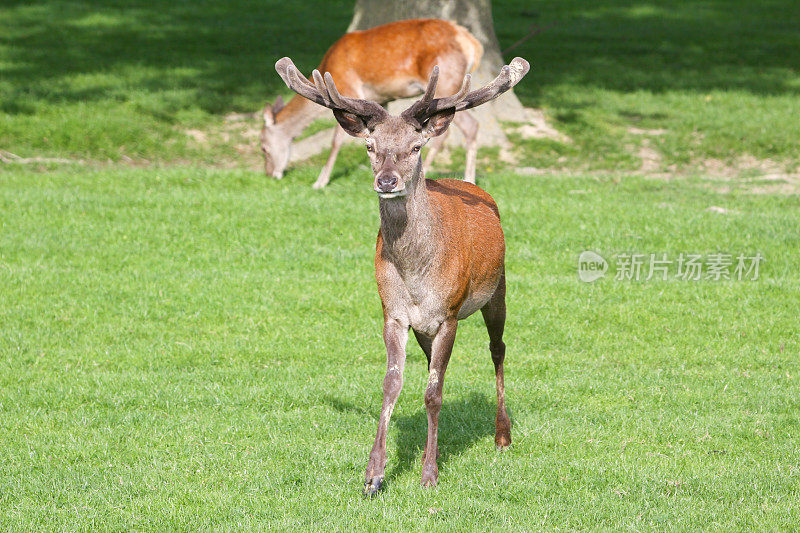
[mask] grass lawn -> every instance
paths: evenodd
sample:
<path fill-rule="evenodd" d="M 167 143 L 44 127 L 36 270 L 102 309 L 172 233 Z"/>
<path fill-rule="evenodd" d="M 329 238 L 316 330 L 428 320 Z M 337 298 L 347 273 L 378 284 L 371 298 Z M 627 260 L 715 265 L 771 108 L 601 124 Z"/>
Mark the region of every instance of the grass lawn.
<path fill-rule="evenodd" d="M 795 197 L 716 192 L 708 179 L 667 182 L 638 178 L 488 176 L 482 182 L 500 204 L 508 241 L 509 302 L 507 381 L 514 445 L 503 455 L 493 450 L 494 382 L 486 335 L 479 316 L 462 323 L 447 380 L 441 426 L 440 488 L 426 491 L 418 487 L 426 421 L 422 400 L 426 359 L 412 340 L 406 378 L 389 437 L 388 490 L 374 502 L 360 499 L 362 477 L 376 424 L 385 367 L 380 310 L 371 267 L 378 212 L 366 171 L 356 171 L 321 193 L 307 187 L 317 168 L 309 165 L 282 182 L 267 181 L 254 172 L 184 168 L 68 170 L 2 173 L 0 252 L 0 441 L 4 446 L 0 475 L 0 525 L 5 529 L 175 528 L 261 526 L 345 529 L 514 529 L 619 527 L 669 529 L 789 529 L 800 522 L 800 452 L 798 335 L 800 215 Z M 766 259 L 756 281 L 578 281 L 576 256 L 586 248 L 604 253 L 761 253 Z"/>
<path fill-rule="evenodd" d="M 228 112 L 254 112 L 278 94 L 291 95 L 274 71 L 275 60 L 289 54 L 304 72 L 317 66 L 327 48 L 348 28 L 354 0 L 276 2 L 255 0 L 173 2 L 145 0 L 97 0 L 91 3 L 67 0 L 7 1 L 0 10 L 0 148 L 23 157 L 65 157 L 98 161 L 162 161 L 258 167 L 256 119 L 242 123 L 223 120 Z M 642 165 L 641 149 L 649 151 L 650 170 L 671 172 L 704 168 L 707 164 L 735 166 L 743 155 L 769 161 L 776 172 L 800 172 L 800 74 L 800 3 L 790 0 L 733 0 L 638 2 L 603 0 L 589 4 L 581 0 L 494 0 L 493 9 L 496 30 L 502 49 L 513 45 L 535 23 L 547 29 L 507 54 L 527 57 L 533 69 L 515 90 L 523 103 L 543 109 L 554 126 L 573 140 L 568 143 L 532 139 L 520 144 L 521 165 L 577 170 L 634 171 Z"/>
<path fill-rule="evenodd" d="M 440 428 L 440 487 L 431 491 L 418 487 L 427 420 L 422 401 L 426 364 L 421 351 L 411 339 L 404 385 L 389 432 L 387 490 L 373 501 L 361 500 L 363 475 L 377 422 L 385 364 L 380 307 L 371 266 L 379 216 L 362 148 L 344 147 L 327 190 L 311 190 L 324 155 L 291 168 L 282 182 L 262 177 L 251 123 L 225 121 L 229 113 L 253 112 L 278 93 L 287 94 L 271 65 L 289 53 L 303 70 L 311 68 L 349 23 L 352 2 L 175 1 L 5 1 L 0 8 L 0 155 L 81 160 L 63 164 L 0 164 L 0 530 L 196 529 L 459 530 L 621 529 L 646 530 L 792 530 L 800 525 L 800 268 L 800 178 L 800 9 L 795 1 L 748 2 L 494 1 L 494 15 L 501 46 L 510 46 L 534 21 L 549 28 L 511 53 L 529 58 L 535 70 L 516 89 L 524 103 L 541 108 L 570 142 L 520 140 L 519 166 L 550 169 L 545 175 L 525 175 L 496 161 L 481 163 L 479 181 L 499 203 L 507 239 L 508 299 L 506 386 L 514 443 L 505 454 L 494 451 L 494 376 L 481 317 L 462 321 L 447 376 Z M 758 280 L 696 281 L 669 280 L 616 281 L 613 270 L 593 284 L 578 280 L 578 255 L 592 249 L 610 261 L 625 254 L 763 255 Z"/>

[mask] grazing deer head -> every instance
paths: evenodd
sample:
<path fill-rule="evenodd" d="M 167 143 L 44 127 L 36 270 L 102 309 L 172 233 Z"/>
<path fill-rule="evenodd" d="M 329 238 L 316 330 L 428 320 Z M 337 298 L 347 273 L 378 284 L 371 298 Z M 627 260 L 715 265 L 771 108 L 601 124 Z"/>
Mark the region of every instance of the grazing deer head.
<path fill-rule="evenodd" d="M 513 87 L 529 70 L 529 63 L 520 57 L 503 67 L 496 79 L 481 89 L 469 92 L 471 78 L 469 74 L 465 76 L 461 89 L 454 95 L 442 98 L 434 98 L 439 75 L 438 65 L 433 68 L 426 91 L 421 98 L 399 116 L 392 116 L 376 102 L 342 96 L 337 89 L 332 77 L 328 72 L 323 76 L 317 69 L 312 72 L 314 83 L 306 80 L 287 56 L 276 62 L 276 70 L 289 88 L 308 99 L 332 110 L 337 121 L 348 135 L 365 138 L 374 176 L 373 188 L 381 198 L 406 196 L 409 182 L 421 168 L 420 150 L 425 143 L 446 131 L 456 112 L 466 110 L 490 101 Z"/>
<path fill-rule="evenodd" d="M 267 104 L 262 113 L 263 123 L 260 137 L 261 149 L 264 155 L 265 161 L 265 171 L 267 175 L 280 179 L 284 171 L 288 165 L 290 153 L 291 137 L 280 128 L 276 126 L 276 116 L 284 107 L 284 103 L 282 97 L 278 96 L 274 104 Z"/>

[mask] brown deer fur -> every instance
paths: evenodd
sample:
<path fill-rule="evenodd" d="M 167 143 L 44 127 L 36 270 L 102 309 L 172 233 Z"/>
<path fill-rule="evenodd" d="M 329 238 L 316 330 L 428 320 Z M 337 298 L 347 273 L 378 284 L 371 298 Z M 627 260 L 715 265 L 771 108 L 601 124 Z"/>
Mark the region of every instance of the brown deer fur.
<path fill-rule="evenodd" d="M 476 69 L 483 53 L 482 45 L 464 28 L 452 22 L 434 19 L 418 19 L 394 22 L 370 29 L 346 34 L 330 47 L 320 63 L 319 71 L 330 73 L 342 95 L 375 101 L 382 104 L 396 99 L 415 96 L 423 91 L 432 67 L 438 64 L 444 73 L 438 87 L 437 96 L 453 94 L 460 86 L 465 75 Z M 288 163 L 291 143 L 312 121 L 325 115 L 325 110 L 301 97 L 294 97 L 286 104 L 267 105 L 263 112 L 261 147 L 265 157 L 265 172 L 270 176 L 281 178 Z M 468 152 L 465 179 L 474 183 L 478 123 L 469 113 L 462 113 L 456 119 L 456 124 L 464 133 Z M 337 127 L 329 157 L 313 187 L 320 188 L 327 184 L 345 133 Z M 444 134 L 431 148 L 425 161 L 427 167 L 444 142 Z"/>

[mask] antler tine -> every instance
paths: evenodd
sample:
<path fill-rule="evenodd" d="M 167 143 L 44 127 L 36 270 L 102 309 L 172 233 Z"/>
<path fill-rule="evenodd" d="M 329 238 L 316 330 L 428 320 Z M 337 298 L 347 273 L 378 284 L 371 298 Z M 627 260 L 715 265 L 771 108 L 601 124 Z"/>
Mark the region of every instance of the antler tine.
<path fill-rule="evenodd" d="M 325 72 L 325 78 L 316 68 L 312 73 L 314 84 L 305 78 L 296 67 L 290 58 L 285 57 L 276 62 L 275 68 L 288 87 L 300 95 L 318 104 L 331 109 L 335 112 L 340 111 L 346 112 L 360 116 L 369 122 L 384 118 L 387 114 L 386 110 L 377 103 L 372 101 L 345 97 L 339 93 L 330 74 Z"/>
<path fill-rule="evenodd" d="M 303 85 L 309 85 L 309 82 L 301 75 L 296 79 L 292 78 L 292 74 L 299 74 L 298 70 L 290 58 L 285 57 L 276 62 L 275 66 L 276 70 L 285 83 L 290 87 L 296 83 Z"/>
<path fill-rule="evenodd" d="M 420 100 L 420 104 L 426 105 L 432 100 L 436 90 L 438 84 L 439 70 L 438 65 L 435 65 L 432 70 L 430 75 L 428 84 L 425 92 L 423 96 Z"/>
<path fill-rule="evenodd" d="M 324 75 L 324 82 L 328 92 L 333 102 L 341 108 L 345 108 L 344 97 L 340 94 L 330 73 L 327 71 Z"/>
<path fill-rule="evenodd" d="M 295 67 L 288 71 L 288 74 L 293 83 L 296 85 L 304 87 L 307 91 L 318 91 L 314 84 L 309 82 Z"/>
<path fill-rule="evenodd" d="M 510 64 L 503 67 L 500 73 L 491 83 L 480 89 L 470 92 L 471 76 L 467 74 L 460 90 L 452 96 L 425 101 L 426 95 L 402 113 L 403 118 L 414 121 L 421 127 L 433 114 L 449 108 L 460 111 L 475 107 L 495 98 L 512 88 L 526 75 L 530 68 L 529 62 L 517 56 Z"/>
<path fill-rule="evenodd" d="M 295 69 L 287 71 L 292 84 L 287 84 L 289 88 L 301 95 L 323 106 L 327 106 L 327 101 L 320 91 L 303 76 L 300 72 Z"/>
<path fill-rule="evenodd" d="M 344 111 L 368 118 L 371 120 L 384 118 L 387 114 L 386 110 L 376 102 L 368 100 L 352 98 L 341 95 L 336 86 L 332 76 L 328 71 L 324 76 L 324 87 L 326 88 L 327 96 L 332 100 L 333 106 Z"/>
<path fill-rule="evenodd" d="M 490 83 L 482 88 L 467 94 L 456 106 L 456 111 L 460 111 L 472 108 L 480 105 L 497 97 L 515 86 L 528 72 L 530 68 L 530 64 L 524 59 L 520 57 L 515 57 L 510 63 L 502 68 L 500 74 Z"/>
<path fill-rule="evenodd" d="M 450 107 L 454 107 L 458 102 L 462 100 L 469 90 L 471 85 L 471 74 L 466 74 L 463 81 L 462 86 L 458 92 L 452 96 L 436 99 L 429 108 L 430 108 L 431 112 L 436 112 Z"/>
<path fill-rule="evenodd" d="M 326 84 L 321 73 L 317 69 L 313 69 L 312 76 L 314 80 L 314 84 L 317 89 L 321 94 L 326 103 L 325 102 L 325 106 L 330 108 L 333 107 L 334 102 L 333 102 L 329 93 L 327 89 Z"/>
<path fill-rule="evenodd" d="M 438 65 L 435 65 L 432 70 L 429 79 L 426 89 L 422 97 L 400 115 L 411 120 L 415 120 L 421 126 L 424 121 L 423 117 L 429 115 L 429 107 L 432 101 L 438 84 L 439 70 Z"/>
<path fill-rule="evenodd" d="M 275 66 L 276 70 L 287 86 L 289 88 L 304 97 L 316 103 L 327 107 L 326 101 L 319 90 L 300 73 L 292 61 L 287 56 L 277 61 Z"/>

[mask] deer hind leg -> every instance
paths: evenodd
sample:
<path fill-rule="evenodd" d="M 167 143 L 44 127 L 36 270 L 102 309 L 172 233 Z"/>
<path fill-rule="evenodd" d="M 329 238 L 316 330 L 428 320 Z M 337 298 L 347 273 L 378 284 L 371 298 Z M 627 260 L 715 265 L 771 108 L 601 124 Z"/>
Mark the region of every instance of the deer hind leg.
<path fill-rule="evenodd" d="M 431 353 L 431 361 L 428 382 L 426 387 L 424 399 L 428 417 L 428 432 L 422 469 L 421 483 L 423 487 L 434 487 L 438 482 L 438 470 L 437 459 L 439 455 L 438 444 L 438 429 L 439 415 L 442 404 L 444 377 L 451 354 L 457 328 L 457 319 L 453 317 L 443 322 L 432 342 Z"/>
<path fill-rule="evenodd" d="M 332 171 L 340 149 L 343 143 L 345 132 L 338 124 L 335 128 L 330 154 L 316 181 L 313 185 L 313 189 L 319 189 L 325 187 L 329 182 Z"/>
<path fill-rule="evenodd" d="M 466 156 L 466 162 L 464 176 L 464 180 L 470 183 L 475 183 L 476 175 L 477 142 L 477 136 L 479 128 L 479 121 L 471 114 L 467 111 L 463 111 L 455 114 L 454 123 L 462 132 L 465 140 Z"/>
<path fill-rule="evenodd" d="M 444 133 L 437 137 L 434 137 L 429 148 L 423 163 L 423 168 L 426 173 L 430 170 L 433 161 L 436 156 L 441 150 L 444 144 L 449 133 L 449 129 L 444 132 Z"/>
<path fill-rule="evenodd" d="M 503 335 L 506 315 L 505 294 L 505 276 L 503 272 L 497 288 L 489 302 L 481 309 L 490 339 L 490 350 L 495 369 L 498 405 L 497 403 L 496 425 L 495 444 L 498 450 L 504 450 L 511 444 L 510 427 L 510 420 L 506 411 L 505 400 L 504 375 L 503 366 L 505 354 L 505 345 L 503 341 Z"/>
<path fill-rule="evenodd" d="M 403 384 L 403 373 L 406 357 L 405 348 L 408 336 L 408 328 L 393 320 L 386 320 L 383 334 L 387 352 L 387 370 L 383 382 L 383 401 L 375 441 L 369 459 L 365 475 L 364 496 L 369 497 L 374 496 L 381 488 L 385 474 L 386 458 L 386 440 L 390 418 Z"/>
<path fill-rule="evenodd" d="M 428 365 L 428 371 L 430 372 L 431 359 L 432 349 L 432 339 L 414 330 L 414 334 L 418 343 L 426 357 Z M 422 457 L 421 459 L 424 464 L 425 458 L 427 451 L 426 445 L 423 450 Z M 437 453 L 437 460 L 439 456 Z"/>

